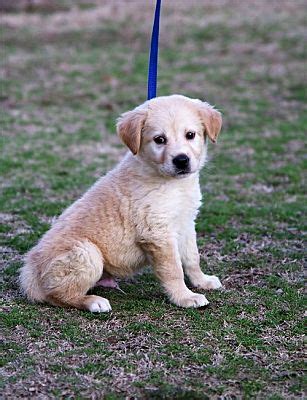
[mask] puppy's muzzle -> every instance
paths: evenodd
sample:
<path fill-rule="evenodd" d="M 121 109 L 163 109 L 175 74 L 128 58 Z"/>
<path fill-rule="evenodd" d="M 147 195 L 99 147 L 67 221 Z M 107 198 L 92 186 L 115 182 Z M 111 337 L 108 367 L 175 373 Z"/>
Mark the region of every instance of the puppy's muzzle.
<path fill-rule="evenodd" d="M 189 173 L 190 171 L 190 161 L 189 157 L 185 154 L 180 154 L 176 156 L 175 156 L 172 161 L 175 167 L 176 167 L 176 171 L 178 174 L 182 174 Z"/>

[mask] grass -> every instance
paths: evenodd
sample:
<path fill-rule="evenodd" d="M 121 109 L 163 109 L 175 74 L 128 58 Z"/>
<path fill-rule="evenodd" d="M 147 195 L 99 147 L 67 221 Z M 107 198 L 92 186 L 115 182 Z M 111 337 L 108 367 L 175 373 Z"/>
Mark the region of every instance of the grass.
<path fill-rule="evenodd" d="M 113 313 L 100 315 L 27 303 L 20 291 L 16 280 L 24 253 L 33 246 L 58 214 L 115 164 L 125 151 L 115 135 L 115 118 L 145 100 L 147 53 L 153 6 L 137 2 L 78 2 L 80 9 L 72 9 L 69 1 L 55 2 L 51 9 L 43 5 L 3 15 L 1 38 L 3 51 L 1 59 L 1 164 L 0 231 L 2 286 L 2 392 L 4 397 L 92 398 L 119 399 L 131 396 L 144 399 L 266 398 L 271 400 L 303 398 L 303 275 L 306 198 L 304 185 L 306 114 L 304 23 L 304 2 L 283 1 L 277 3 L 258 1 L 251 6 L 246 2 L 164 2 L 162 14 L 159 87 L 159 94 L 182 93 L 191 97 L 204 98 L 224 112 L 224 127 L 218 145 L 210 148 L 211 160 L 200 178 L 205 199 L 196 224 L 203 269 L 219 276 L 225 285 L 223 291 L 208 293 L 210 307 L 198 310 L 180 309 L 170 305 L 150 270 L 120 284 L 126 294 L 110 290 L 106 295 L 112 305 Z"/>

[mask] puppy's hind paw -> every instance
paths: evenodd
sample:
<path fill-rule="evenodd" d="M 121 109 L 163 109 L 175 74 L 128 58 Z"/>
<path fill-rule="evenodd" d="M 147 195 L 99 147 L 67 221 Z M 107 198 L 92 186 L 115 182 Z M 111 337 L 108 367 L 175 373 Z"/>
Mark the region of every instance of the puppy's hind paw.
<path fill-rule="evenodd" d="M 111 306 L 108 300 L 104 298 L 97 296 L 96 295 L 94 300 L 88 305 L 88 309 L 89 311 L 94 313 L 107 312 L 111 311 Z"/>

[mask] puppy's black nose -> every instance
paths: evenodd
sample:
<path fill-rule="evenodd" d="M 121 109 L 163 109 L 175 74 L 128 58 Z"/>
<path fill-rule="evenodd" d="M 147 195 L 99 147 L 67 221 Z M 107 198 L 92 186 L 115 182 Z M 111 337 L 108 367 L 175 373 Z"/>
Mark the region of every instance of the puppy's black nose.
<path fill-rule="evenodd" d="M 189 158 L 187 155 L 183 154 L 180 154 L 173 158 L 173 163 L 177 169 L 184 170 L 188 168 L 189 164 Z"/>

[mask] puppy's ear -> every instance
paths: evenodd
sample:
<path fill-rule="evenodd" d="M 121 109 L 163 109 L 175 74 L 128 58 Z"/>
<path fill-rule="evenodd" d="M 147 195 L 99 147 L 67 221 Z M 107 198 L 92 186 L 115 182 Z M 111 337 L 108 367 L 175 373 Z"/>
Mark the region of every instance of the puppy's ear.
<path fill-rule="evenodd" d="M 147 111 L 140 109 L 134 109 L 136 110 L 126 112 L 119 117 L 117 121 L 117 132 L 123 142 L 131 151 L 134 155 L 138 153 L 141 143 L 141 135 L 142 129 L 145 123 L 147 115 Z"/>
<path fill-rule="evenodd" d="M 213 108 L 212 106 L 205 102 L 201 102 L 200 99 L 198 105 L 198 109 L 202 122 L 204 126 L 204 134 L 208 136 L 213 143 L 215 143 L 217 139 L 217 137 L 221 130 L 222 124 L 222 118 L 221 113 Z"/>

